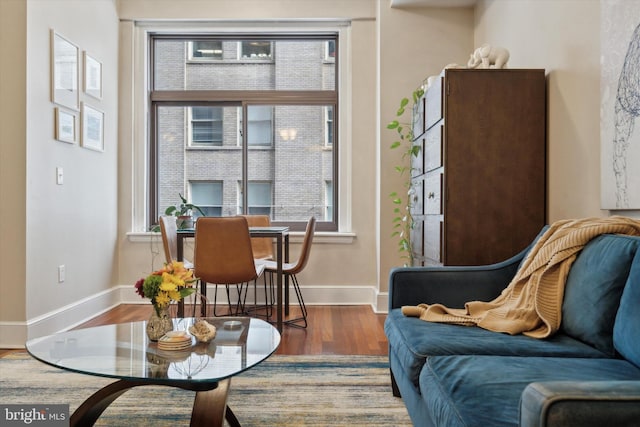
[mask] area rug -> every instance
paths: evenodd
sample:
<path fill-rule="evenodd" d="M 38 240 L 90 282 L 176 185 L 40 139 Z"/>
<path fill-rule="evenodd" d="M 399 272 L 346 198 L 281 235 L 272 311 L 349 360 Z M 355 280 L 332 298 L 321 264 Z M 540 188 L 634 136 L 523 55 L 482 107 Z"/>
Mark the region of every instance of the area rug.
<path fill-rule="evenodd" d="M 402 399 L 393 397 L 390 386 L 388 358 L 375 356 L 275 356 L 232 379 L 228 403 L 235 413 L 243 427 L 264 426 L 412 426 Z M 90 394 L 115 380 L 67 372 L 44 364 L 23 353 L 16 353 L 0 359 L 0 402 L 4 404 L 69 404 L 72 413 Z M 96 425 L 105 426 L 188 426 L 195 393 L 163 386 L 146 386 L 132 389 L 122 395 L 104 412 Z"/>

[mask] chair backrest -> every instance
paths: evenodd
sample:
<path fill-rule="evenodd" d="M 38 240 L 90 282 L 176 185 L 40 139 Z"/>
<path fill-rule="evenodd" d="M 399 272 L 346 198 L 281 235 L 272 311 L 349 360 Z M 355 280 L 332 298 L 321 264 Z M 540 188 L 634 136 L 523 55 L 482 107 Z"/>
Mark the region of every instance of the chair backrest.
<path fill-rule="evenodd" d="M 256 259 L 273 259 L 274 255 L 272 238 L 259 237 L 250 238 L 254 257 Z M 249 227 L 269 227 L 271 224 L 269 215 L 243 215 L 247 220 Z"/>
<path fill-rule="evenodd" d="M 295 265 L 288 273 L 293 274 L 297 274 L 304 269 L 308 261 L 314 235 L 315 231 L 316 219 L 312 216 L 309 220 L 307 224 L 304 237 L 300 254 L 298 259 Z"/>
<path fill-rule="evenodd" d="M 177 259 L 177 233 L 176 216 L 160 216 L 159 222 L 163 243 L 166 261 L 168 263 L 170 263 Z"/>
<path fill-rule="evenodd" d="M 194 276 L 208 283 L 225 284 L 236 284 L 251 281 L 257 277 L 247 221 L 245 217 L 238 216 L 234 217 L 202 217 L 198 219 L 195 233 L 194 262 Z"/>

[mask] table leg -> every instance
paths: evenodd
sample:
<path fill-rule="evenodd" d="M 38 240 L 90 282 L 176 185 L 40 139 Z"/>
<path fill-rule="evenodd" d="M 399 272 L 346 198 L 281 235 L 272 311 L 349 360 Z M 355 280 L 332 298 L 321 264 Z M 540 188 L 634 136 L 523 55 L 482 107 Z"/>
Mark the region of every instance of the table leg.
<path fill-rule="evenodd" d="M 225 417 L 231 427 L 240 427 L 240 424 L 230 408 L 227 407 L 227 398 L 230 385 L 230 379 L 226 379 L 218 383 L 218 387 L 212 390 L 204 391 L 198 391 L 195 398 L 190 425 L 194 427 L 204 426 L 223 427 Z"/>
<path fill-rule="evenodd" d="M 191 426 L 223 426 L 225 417 L 231 427 L 241 427 L 234 413 L 226 404 L 230 383 L 230 378 L 218 382 L 214 389 L 206 390 L 196 390 L 191 420 Z M 147 382 L 119 380 L 104 387 L 96 392 L 83 402 L 70 417 L 70 427 L 82 427 L 94 425 L 102 413 L 121 395 L 130 389 L 138 386 L 153 385 Z M 181 388 L 193 390 L 193 387 L 186 386 Z"/>
<path fill-rule="evenodd" d="M 283 244 L 283 239 L 282 235 L 278 235 L 277 240 L 277 246 L 276 250 L 277 260 L 277 290 L 276 313 L 277 325 L 276 325 L 278 332 L 282 333 L 283 329 L 283 261 L 283 252 L 282 248 Z"/>
<path fill-rule="evenodd" d="M 184 248 L 183 250 L 184 240 L 184 236 L 177 234 L 177 253 L 176 255 L 177 261 L 183 261 L 183 256 Z M 180 299 L 178 302 L 177 313 L 178 318 L 184 318 L 184 299 Z"/>

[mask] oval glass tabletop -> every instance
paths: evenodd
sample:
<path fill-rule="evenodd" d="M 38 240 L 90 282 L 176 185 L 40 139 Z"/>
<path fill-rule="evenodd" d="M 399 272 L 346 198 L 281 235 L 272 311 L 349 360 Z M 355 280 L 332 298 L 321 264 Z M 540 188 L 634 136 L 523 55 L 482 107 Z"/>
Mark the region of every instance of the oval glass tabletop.
<path fill-rule="evenodd" d="M 271 324 L 259 319 L 240 317 L 234 318 L 225 317 L 205 319 L 218 328 L 216 337 L 208 343 L 199 343 L 193 338 L 191 347 L 183 350 L 160 350 L 157 343 L 149 340 L 145 332 L 146 322 L 121 323 L 74 330 L 30 340 L 26 344 L 27 350 L 34 358 L 56 367 L 84 374 L 129 380 L 142 380 L 148 383 L 169 384 L 178 385 L 182 383 L 214 383 L 238 374 L 258 364 L 270 356 L 277 348 L 280 342 L 280 334 Z M 192 318 L 174 319 L 174 330 L 187 330 L 196 320 Z"/>

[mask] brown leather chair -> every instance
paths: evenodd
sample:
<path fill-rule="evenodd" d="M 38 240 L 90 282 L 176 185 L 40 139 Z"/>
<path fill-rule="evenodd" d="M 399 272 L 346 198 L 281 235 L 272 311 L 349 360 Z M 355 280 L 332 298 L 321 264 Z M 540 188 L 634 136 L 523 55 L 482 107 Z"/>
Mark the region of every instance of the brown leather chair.
<path fill-rule="evenodd" d="M 267 284 L 266 276 L 263 276 L 264 280 L 264 304 L 258 304 L 258 300 L 257 281 L 254 281 L 254 303 L 253 307 L 247 308 L 247 313 L 252 312 L 254 315 L 269 318 L 271 317 L 273 305 L 275 300 L 273 287 Z M 274 256 L 273 245 L 273 238 L 252 237 L 251 242 L 255 262 L 259 264 L 266 260 L 273 260 Z M 243 215 L 247 220 L 249 227 L 269 227 L 271 223 L 269 215 Z"/>
<path fill-rule="evenodd" d="M 273 242 L 272 238 L 258 237 L 253 237 L 251 240 L 251 244 L 255 260 L 272 260 L 274 256 L 273 247 Z M 271 225 L 270 218 L 268 215 L 243 215 L 247 220 L 249 227 L 268 227 Z"/>
<path fill-rule="evenodd" d="M 302 315 L 300 317 L 284 321 L 289 325 L 305 328 L 307 327 L 307 311 L 299 284 L 296 275 L 300 273 L 305 267 L 309 259 L 309 256 L 315 231 L 316 220 L 315 217 L 311 217 L 307 224 L 301 251 L 296 263 L 283 263 L 283 274 L 291 278 L 301 311 Z M 270 283 L 273 284 L 273 277 L 277 272 L 277 263 L 274 261 L 265 261 L 266 271 L 270 277 Z"/>
<path fill-rule="evenodd" d="M 166 263 L 170 263 L 177 259 L 177 232 L 176 217 L 163 215 L 159 219 L 159 223 L 162 237 Z M 182 260 L 186 269 L 187 268 L 192 269 L 194 264 L 186 260 Z"/>
<path fill-rule="evenodd" d="M 228 305 L 228 314 L 235 315 L 241 314 L 244 310 L 244 301 L 242 296 L 245 283 L 256 280 L 264 271 L 264 264 L 255 264 L 252 250 L 247 219 L 240 216 L 234 217 L 202 217 L 198 219 L 195 234 L 194 265 L 194 274 L 200 281 L 202 294 L 206 296 L 206 287 L 208 282 L 216 285 L 213 306 L 213 316 L 219 316 L 216 310 L 218 285 L 224 285 L 226 290 Z M 237 300 L 233 310 L 230 292 L 230 285 L 236 285 L 237 293 Z"/>

